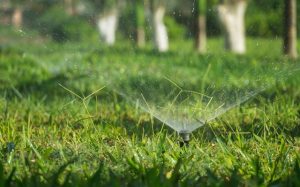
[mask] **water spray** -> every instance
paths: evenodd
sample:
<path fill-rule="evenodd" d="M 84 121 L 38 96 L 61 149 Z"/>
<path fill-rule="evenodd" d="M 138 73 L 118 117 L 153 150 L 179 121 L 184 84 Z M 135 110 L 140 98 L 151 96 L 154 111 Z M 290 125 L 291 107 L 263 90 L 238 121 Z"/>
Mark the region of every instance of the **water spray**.
<path fill-rule="evenodd" d="M 196 77 L 188 84 L 179 77 L 173 77 L 177 69 L 170 69 L 167 74 L 163 71 L 153 72 L 151 67 L 145 70 L 139 68 L 147 68 L 142 66 L 133 69 L 124 67 L 121 72 L 117 71 L 115 77 L 110 84 L 116 92 L 134 105 L 174 130 L 179 134 L 178 141 L 180 147 L 188 147 L 191 137 L 192 132 L 217 118 L 233 108 L 238 106 L 266 89 L 271 87 L 279 80 L 286 80 L 288 76 L 299 70 L 299 67 L 292 67 L 295 71 L 291 72 L 291 67 L 287 67 L 281 63 L 271 64 L 271 66 L 263 66 L 261 70 L 251 66 L 243 71 L 227 71 L 219 79 L 206 81 L 200 79 L 201 72 L 186 70 L 182 76 Z M 150 64 L 157 70 L 165 68 L 164 66 L 160 68 L 159 64 Z M 217 65 L 215 71 L 212 76 L 220 74 Z M 240 79 L 240 74 L 244 74 L 244 78 Z M 251 74 L 254 73 L 255 77 Z"/>
<path fill-rule="evenodd" d="M 179 134 L 181 136 L 182 140 L 180 142 L 180 147 L 188 146 L 189 145 L 190 137 L 190 132 L 186 131 L 180 131 Z"/>

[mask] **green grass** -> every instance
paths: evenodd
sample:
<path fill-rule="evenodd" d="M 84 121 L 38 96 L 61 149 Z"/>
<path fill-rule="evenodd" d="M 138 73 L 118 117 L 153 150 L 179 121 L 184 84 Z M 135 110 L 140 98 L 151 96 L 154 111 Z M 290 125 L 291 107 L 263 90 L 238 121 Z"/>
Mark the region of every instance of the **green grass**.
<path fill-rule="evenodd" d="M 129 43 L 118 44 L 113 48 L 99 46 L 96 41 L 92 44 L 69 43 L 60 45 L 46 41 L 36 40 L 28 45 L 29 38 L 21 36 L 17 42 L 5 42 L 0 49 L 0 150 L 0 186 L 141 186 L 189 186 L 194 185 L 217 186 L 266 186 L 270 185 L 297 186 L 300 182 L 299 154 L 300 148 L 300 77 L 296 74 L 287 79 L 280 78 L 267 79 L 272 72 L 271 63 L 289 72 L 291 67 L 299 66 L 280 55 L 281 46 L 279 40 L 248 39 L 249 53 L 242 57 L 223 52 L 221 39 L 210 39 L 208 54 L 201 56 L 193 52 L 191 40 L 171 43 L 171 51 L 165 54 L 158 54 L 152 51 L 150 46 L 143 50 L 136 49 Z M 176 81 L 195 89 L 201 89 L 213 81 L 220 87 L 224 85 L 222 73 L 228 71 L 232 77 L 227 84 L 238 84 L 242 74 L 251 80 L 260 75 L 266 75 L 264 79 L 272 86 L 246 103 L 231 110 L 214 121 L 193 132 L 189 147 L 179 148 L 179 135 L 114 92 L 116 77 L 130 90 L 130 81 L 136 81 L 135 73 L 141 71 L 148 75 L 153 75 L 149 79 L 154 81 L 154 86 L 165 86 L 155 79 L 156 74 L 171 75 L 178 70 L 177 76 L 173 76 Z M 210 63 L 212 67 L 206 81 L 195 75 L 205 73 Z M 260 85 L 254 81 L 250 86 L 254 89 Z M 122 74 L 122 69 L 133 74 Z M 254 71 L 243 74 L 247 68 Z M 160 97 L 159 92 L 154 97 Z"/>

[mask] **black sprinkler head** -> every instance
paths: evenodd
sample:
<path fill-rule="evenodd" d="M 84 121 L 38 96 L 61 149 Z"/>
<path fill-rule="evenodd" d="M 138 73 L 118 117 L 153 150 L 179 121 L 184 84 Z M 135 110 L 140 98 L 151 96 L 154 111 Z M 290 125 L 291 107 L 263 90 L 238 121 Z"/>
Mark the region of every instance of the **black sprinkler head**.
<path fill-rule="evenodd" d="M 180 137 L 181 135 L 182 140 L 180 142 L 180 147 L 188 146 L 189 145 L 190 137 L 190 133 L 186 131 L 183 131 L 179 132 Z"/>

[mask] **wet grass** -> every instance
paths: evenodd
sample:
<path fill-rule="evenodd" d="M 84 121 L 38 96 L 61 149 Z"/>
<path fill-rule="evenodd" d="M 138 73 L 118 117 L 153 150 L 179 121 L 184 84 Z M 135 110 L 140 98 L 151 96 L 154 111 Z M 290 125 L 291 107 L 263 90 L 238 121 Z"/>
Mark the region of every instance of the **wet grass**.
<path fill-rule="evenodd" d="M 298 186 L 300 182 L 299 154 L 300 148 L 300 77 L 296 74 L 287 79 L 281 79 L 261 94 L 194 132 L 189 147 L 180 148 L 178 143 L 179 139 L 176 133 L 111 90 L 116 87 L 107 83 L 107 77 L 114 77 L 119 75 L 121 69 L 136 69 L 145 67 L 160 68 L 167 74 L 178 69 L 178 75 L 187 75 L 184 84 L 194 88 L 203 88 L 199 83 L 199 77 L 195 77 L 195 69 L 205 72 L 209 64 L 215 64 L 208 81 L 213 78 L 222 80 L 224 68 L 238 74 L 248 67 L 256 67 L 257 72 L 262 72 L 267 68 L 263 63 L 284 62 L 289 66 L 292 62 L 280 56 L 279 51 L 271 51 L 267 46 L 280 46 L 280 41 L 272 41 L 260 39 L 249 39 L 249 54 L 244 56 L 229 55 L 220 49 L 220 40 L 214 39 L 209 42 L 210 49 L 208 54 L 202 56 L 190 51 L 192 46 L 189 41 L 173 43 L 171 52 L 164 54 L 157 54 L 149 49 L 137 50 L 129 44 L 118 44 L 114 49 L 101 46 L 91 47 L 86 44 L 71 44 L 59 45 L 49 42 L 41 44 L 33 44 L 29 48 L 20 42 L 1 46 L 0 59 L 0 186 L 197 186 L 201 185 L 208 186 Z M 132 84 L 125 79 L 124 85 Z M 250 78 L 258 75 L 249 73 Z"/>

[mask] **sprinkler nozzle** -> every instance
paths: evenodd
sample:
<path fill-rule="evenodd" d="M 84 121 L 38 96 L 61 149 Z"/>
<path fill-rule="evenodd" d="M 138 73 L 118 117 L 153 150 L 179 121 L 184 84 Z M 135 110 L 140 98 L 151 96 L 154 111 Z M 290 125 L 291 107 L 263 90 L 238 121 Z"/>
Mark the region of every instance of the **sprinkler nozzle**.
<path fill-rule="evenodd" d="M 179 132 L 179 136 L 180 135 L 182 139 L 180 142 L 180 147 L 187 146 L 189 145 L 190 137 L 190 133 L 186 131 L 183 131 Z"/>

